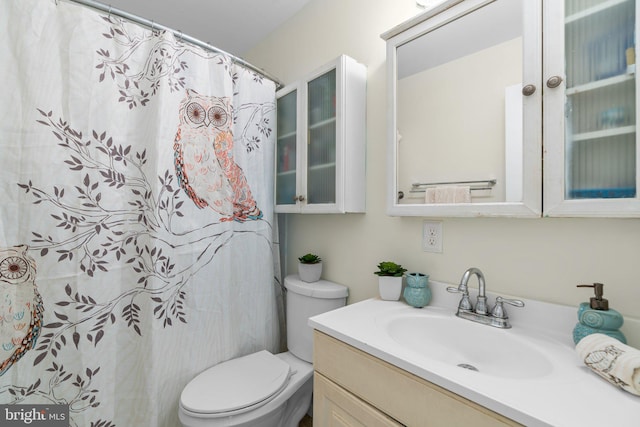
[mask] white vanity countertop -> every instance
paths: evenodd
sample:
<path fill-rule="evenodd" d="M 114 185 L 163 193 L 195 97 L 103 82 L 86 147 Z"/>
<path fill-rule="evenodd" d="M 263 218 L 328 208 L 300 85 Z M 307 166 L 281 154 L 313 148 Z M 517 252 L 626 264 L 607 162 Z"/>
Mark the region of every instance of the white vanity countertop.
<path fill-rule="evenodd" d="M 513 327 L 507 332 L 533 336 L 544 336 L 553 344 L 544 350 L 551 353 L 555 364 L 552 374 L 536 378 L 509 378 L 486 375 L 428 358 L 401 345 L 384 332 L 384 326 L 380 319 L 420 312 L 455 313 L 460 295 L 446 293 L 446 283 L 430 282 L 433 295 L 430 305 L 421 309 L 412 308 L 403 301 L 386 301 L 371 299 L 313 317 L 309 321 L 310 326 L 348 344 L 527 426 L 580 427 L 640 427 L 640 398 L 613 386 L 587 368 L 575 352 L 571 334 L 577 319 L 576 314 L 577 308 L 526 300 L 524 308 L 506 307 Z M 490 305 L 495 297 L 488 293 Z M 471 289 L 472 301 L 476 301 Z M 456 318 L 460 321 L 473 322 Z"/>

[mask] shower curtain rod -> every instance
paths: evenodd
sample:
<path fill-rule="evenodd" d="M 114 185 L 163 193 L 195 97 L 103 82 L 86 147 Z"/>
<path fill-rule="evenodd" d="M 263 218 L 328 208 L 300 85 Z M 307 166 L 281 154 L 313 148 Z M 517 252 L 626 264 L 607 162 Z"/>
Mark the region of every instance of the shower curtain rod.
<path fill-rule="evenodd" d="M 75 3 L 81 4 L 128 20 L 155 30 L 156 29 L 170 32 L 175 36 L 180 39 L 207 50 L 222 54 L 230 57 L 234 62 L 259 74 L 274 82 L 278 90 L 284 87 L 284 84 L 275 77 L 263 70 L 234 55 L 191 36 L 183 34 L 182 31 L 176 30 L 122 10 L 118 9 L 106 4 L 93 0 L 65 0 Z"/>

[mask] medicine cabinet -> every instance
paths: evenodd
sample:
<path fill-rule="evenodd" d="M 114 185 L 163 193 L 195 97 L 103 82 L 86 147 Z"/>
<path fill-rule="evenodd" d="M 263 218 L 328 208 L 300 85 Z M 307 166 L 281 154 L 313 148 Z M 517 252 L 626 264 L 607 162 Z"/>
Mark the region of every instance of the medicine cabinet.
<path fill-rule="evenodd" d="M 282 213 L 336 213 L 365 212 L 365 155 L 366 67 L 345 54 L 301 79 L 277 92 L 277 137 L 276 152 L 275 211 Z"/>
<path fill-rule="evenodd" d="M 635 31 L 638 26 L 634 0 L 449 0 L 382 35 L 387 42 L 389 90 L 388 145 L 388 211 L 389 215 L 439 216 L 502 216 L 519 217 L 564 216 L 640 216 L 640 203 L 636 189 L 639 183 L 636 123 L 637 89 L 635 67 Z"/>

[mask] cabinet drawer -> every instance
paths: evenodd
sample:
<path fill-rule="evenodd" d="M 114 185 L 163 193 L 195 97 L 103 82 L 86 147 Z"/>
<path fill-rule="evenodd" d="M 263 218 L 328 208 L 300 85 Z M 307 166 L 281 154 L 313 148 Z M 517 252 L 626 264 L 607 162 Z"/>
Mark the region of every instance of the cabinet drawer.
<path fill-rule="evenodd" d="M 396 420 L 409 426 L 438 426 L 449 427 L 453 425 L 473 425 L 474 427 L 519 426 L 516 422 L 418 377 L 320 332 L 314 331 L 314 369 L 321 374 Z"/>
<path fill-rule="evenodd" d="M 403 426 L 375 408 L 326 378 L 323 375 L 316 372 L 314 376 L 314 408 L 313 408 L 315 427 L 335 426 L 354 427 L 401 427 Z"/>

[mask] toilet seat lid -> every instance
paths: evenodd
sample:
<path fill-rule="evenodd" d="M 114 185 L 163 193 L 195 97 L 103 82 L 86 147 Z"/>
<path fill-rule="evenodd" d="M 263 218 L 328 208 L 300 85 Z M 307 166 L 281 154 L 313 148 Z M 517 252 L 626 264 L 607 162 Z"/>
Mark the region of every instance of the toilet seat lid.
<path fill-rule="evenodd" d="M 214 366 L 201 373 L 186 386 L 181 395 L 181 403 L 184 409 L 192 412 L 212 415 L 244 412 L 259 404 L 264 404 L 286 387 L 290 376 L 290 366 L 285 362 L 267 351 L 263 350 L 249 355 L 227 361 Z"/>

